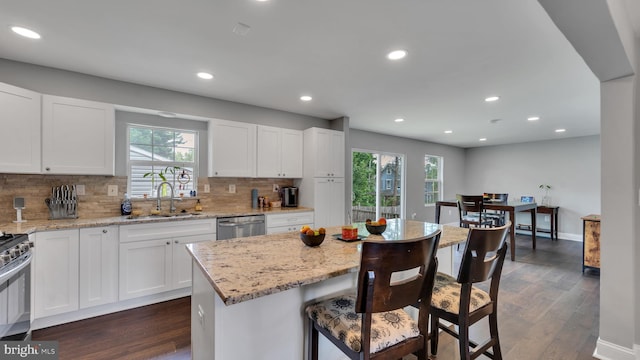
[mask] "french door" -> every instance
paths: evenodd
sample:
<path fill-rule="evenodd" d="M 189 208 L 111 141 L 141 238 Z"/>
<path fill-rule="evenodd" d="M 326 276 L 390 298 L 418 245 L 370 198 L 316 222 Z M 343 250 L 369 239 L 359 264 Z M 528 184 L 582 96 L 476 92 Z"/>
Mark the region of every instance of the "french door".
<path fill-rule="evenodd" d="M 362 222 L 368 219 L 375 220 L 381 217 L 389 218 L 401 218 L 404 214 L 404 155 L 361 150 L 353 150 L 352 155 L 352 190 L 351 222 Z"/>

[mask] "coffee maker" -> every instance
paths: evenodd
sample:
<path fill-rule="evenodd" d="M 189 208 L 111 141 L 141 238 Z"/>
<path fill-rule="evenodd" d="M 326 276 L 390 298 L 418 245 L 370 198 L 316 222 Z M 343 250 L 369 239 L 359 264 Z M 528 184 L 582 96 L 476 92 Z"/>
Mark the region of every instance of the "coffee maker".
<path fill-rule="evenodd" d="M 281 207 L 298 207 L 298 202 L 299 196 L 297 187 L 281 187 L 280 195 L 282 202 Z"/>

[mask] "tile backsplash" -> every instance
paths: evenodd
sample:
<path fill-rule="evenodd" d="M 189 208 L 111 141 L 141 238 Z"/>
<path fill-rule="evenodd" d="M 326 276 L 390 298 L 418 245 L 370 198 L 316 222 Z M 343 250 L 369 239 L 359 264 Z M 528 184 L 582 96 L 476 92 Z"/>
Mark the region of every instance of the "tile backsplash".
<path fill-rule="evenodd" d="M 14 197 L 23 197 L 25 201 L 25 207 L 22 211 L 22 219 L 27 220 L 44 220 L 49 218 L 49 212 L 44 199 L 50 197 L 52 187 L 63 185 L 85 185 L 85 195 L 78 196 L 78 218 L 92 218 L 120 216 L 120 205 L 127 187 L 127 177 L 60 175 L 42 175 L 0 174 L 0 223 L 6 223 L 16 220 L 16 211 L 13 207 Z M 181 201 L 175 201 L 174 205 L 180 210 L 184 209 L 190 212 L 195 207 L 196 199 L 200 199 L 205 211 L 219 205 L 231 206 L 236 205 L 243 207 L 251 205 L 251 189 L 258 189 L 259 194 L 276 200 L 278 195 L 271 190 L 274 183 L 280 186 L 293 186 L 293 179 L 216 178 L 199 178 L 197 196 L 193 198 L 186 197 Z M 156 206 L 156 200 L 133 199 L 133 208 L 147 212 Z M 118 196 L 107 196 L 109 185 L 118 185 Z M 229 185 L 235 185 L 236 193 L 228 193 Z M 204 193 L 204 186 L 207 182 L 210 187 L 210 193 Z"/>

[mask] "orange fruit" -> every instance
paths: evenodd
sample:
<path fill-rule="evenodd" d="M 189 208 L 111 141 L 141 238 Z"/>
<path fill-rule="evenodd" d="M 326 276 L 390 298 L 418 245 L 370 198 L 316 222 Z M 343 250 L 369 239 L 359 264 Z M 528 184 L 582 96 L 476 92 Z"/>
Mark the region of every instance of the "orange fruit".
<path fill-rule="evenodd" d="M 382 225 L 386 225 L 387 222 L 385 218 L 380 218 L 378 221 L 379 224 Z"/>
<path fill-rule="evenodd" d="M 318 229 L 319 233 L 320 234 L 324 234 L 326 233 L 326 229 L 321 227 L 321 228 Z"/>
<path fill-rule="evenodd" d="M 307 225 L 303 225 L 300 231 L 301 233 L 305 233 L 311 228 Z"/>
<path fill-rule="evenodd" d="M 308 229 L 305 234 L 309 236 L 311 236 L 315 235 L 315 233 L 312 229 Z"/>

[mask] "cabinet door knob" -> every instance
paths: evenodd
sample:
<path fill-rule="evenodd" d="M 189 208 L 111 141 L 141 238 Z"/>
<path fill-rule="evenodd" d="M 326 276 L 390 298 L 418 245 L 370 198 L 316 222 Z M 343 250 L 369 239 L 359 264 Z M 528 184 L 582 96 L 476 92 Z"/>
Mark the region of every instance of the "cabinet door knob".
<path fill-rule="evenodd" d="M 284 173 L 282 174 L 283 178 L 286 174 Z"/>
<path fill-rule="evenodd" d="M 167 240 L 166 245 L 170 245 L 170 242 L 168 241 Z"/>
<path fill-rule="evenodd" d="M 180 242 L 177 240 L 174 241 L 176 245 L 177 244 Z"/>
<path fill-rule="evenodd" d="M 46 171 L 50 171 L 50 167 L 46 167 L 45 169 Z"/>
<path fill-rule="evenodd" d="M 109 231 L 107 229 L 103 229 L 102 232 L 103 233 L 105 234 Z"/>

